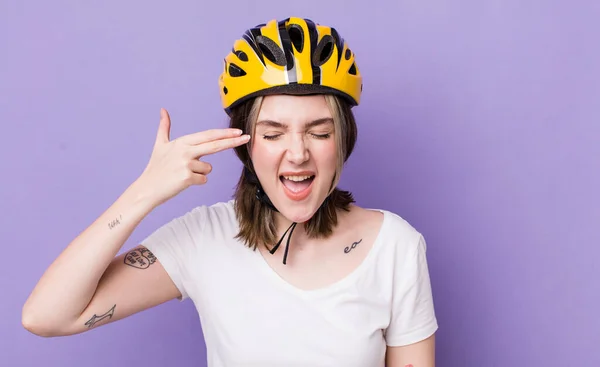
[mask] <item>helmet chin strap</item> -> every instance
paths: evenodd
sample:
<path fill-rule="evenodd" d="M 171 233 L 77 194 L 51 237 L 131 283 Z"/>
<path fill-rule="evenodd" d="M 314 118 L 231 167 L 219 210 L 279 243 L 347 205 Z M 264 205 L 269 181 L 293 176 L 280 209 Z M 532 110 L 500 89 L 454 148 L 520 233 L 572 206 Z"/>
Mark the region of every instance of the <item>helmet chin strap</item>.
<path fill-rule="evenodd" d="M 246 178 L 249 182 L 253 184 L 257 187 L 255 196 L 257 200 L 261 202 L 269 207 L 276 212 L 280 212 L 273 204 L 267 195 L 264 191 L 255 173 L 251 172 L 245 165 L 244 167 L 244 174 Z M 290 232 L 286 242 L 286 245 L 283 260 L 283 265 L 287 264 L 287 257 L 289 250 L 289 246 L 292 234 L 297 224 L 296 222 L 293 222 L 284 233 L 281 238 L 278 242 L 269 252 L 272 254 L 274 254 L 280 246 L 289 230 Z"/>
<path fill-rule="evenodd" d="M 254 184 L 257 188 L 255 197 L 259 201 L 266 205 L 276 212 L 280 212 L 273 204 L 263 189 L 255 173 L 251 172 L 245 165 L 244 167 L 244 174 L 249 183 Z M 280 239 L 277 243 L 269 252 L 272 254 L 274 254 L 280 246 L 284 239 L 287 233 L 289 233 L 286 243 L 284 255 L 283 260 L 283 265 L 287 264 L 287 259 L 291 237 L 298 223 L 293 222 L 284 233 Z M 325 205 L 329 199 L 329 195 L 324 201 L 321 206 L 321 207 Z"/>

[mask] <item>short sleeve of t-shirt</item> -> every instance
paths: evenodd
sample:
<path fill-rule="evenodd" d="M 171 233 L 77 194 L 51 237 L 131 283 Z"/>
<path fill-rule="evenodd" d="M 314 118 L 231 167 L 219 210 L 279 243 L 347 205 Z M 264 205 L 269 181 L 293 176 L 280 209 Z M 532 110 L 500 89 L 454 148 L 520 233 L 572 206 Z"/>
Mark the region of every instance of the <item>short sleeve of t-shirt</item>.
<path fill-rule="evenodd" d="M 393 278 L 393 288 L 391 321 L 385 333 L 387 346 L 405 346 L 425 339 L 433 334 L 437 330 L 438 326 L 435 314 L 426 254 L 426 241 L 420 233 L 415 242 L 404 251 L 398 250 Z"/>
<path fill-rule="evenodd" d="M 189 290 L 192 286 L 191 282 L 192 276 L 189 271 L 194 268 L 189 266 L 192 261 L 197 258 L 197 244 L 198 240 L 197 235 L 201 232 L 201 228 L 203 212 L 203 207 L 198 207 L 183 215 L 172 220 L 159 228 L 141 242 L 141 244 L 149 249 L 154 255 L 163 267 L 182 295 L 178 300 L 182 301 L 189 298 Z"/>

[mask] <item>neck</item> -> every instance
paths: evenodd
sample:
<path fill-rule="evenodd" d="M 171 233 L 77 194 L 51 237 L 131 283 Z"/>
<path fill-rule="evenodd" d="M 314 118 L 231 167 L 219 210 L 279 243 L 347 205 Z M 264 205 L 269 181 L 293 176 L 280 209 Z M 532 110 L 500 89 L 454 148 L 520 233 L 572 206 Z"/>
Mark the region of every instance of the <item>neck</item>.
<path fill-rule="evenodd" d="M 274 212 L 273 215 L 274 215 L 275 225 L 278 233 L 284 233 L 294 222 L 284 216 L 279 212 Z M 299 230 L 303 227 L 302 223 L 298 223 L 297 227 L 294 232 L 299 232 Z"/>

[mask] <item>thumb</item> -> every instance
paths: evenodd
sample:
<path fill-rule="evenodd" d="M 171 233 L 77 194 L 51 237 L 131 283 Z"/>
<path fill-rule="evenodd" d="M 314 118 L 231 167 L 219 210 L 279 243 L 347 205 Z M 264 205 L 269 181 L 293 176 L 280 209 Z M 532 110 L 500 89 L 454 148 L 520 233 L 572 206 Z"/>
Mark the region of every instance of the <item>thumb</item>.
<path fill-rule="evenodd" d="M 168 143 L 170 140 L 170 128 L 171 124 L 170 121 L 170 117 L 167 111 L 163 108 L 161 108 L 160 113 L 160 121 L 158 130 L 156 138 L 156 143 Z"/>

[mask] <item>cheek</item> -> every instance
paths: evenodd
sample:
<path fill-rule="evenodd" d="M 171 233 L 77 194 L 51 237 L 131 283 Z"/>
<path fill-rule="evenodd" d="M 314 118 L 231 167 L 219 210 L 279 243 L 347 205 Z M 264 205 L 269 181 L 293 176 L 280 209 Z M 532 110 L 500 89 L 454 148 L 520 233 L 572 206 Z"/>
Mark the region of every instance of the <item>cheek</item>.
<path fill-rule="evenodd" d="M 272 145 L 266 144 L 262 144 L 261 142 L 257 142 L 251 147 L 250 156 L 256 171 L 272 170 L 273 166 L 277 164 L 278 156 L 278 150 Z"/>
<path fill-rule="evenodd" d="M 337 163 L 337 151 L 335 143 L 332 139 L 325 144 L 320 144 L 315 146 L 313 150 L 313 155 L 321 166 L 323 166 L 322 168 L 330 170 L 335 170 Z"/>
<path fill-rule="evenodd" d="M 260 138 L 256 137 L 255 139 L 261 139 L 256 141 L 255 141 L 251 148 L 251 159 L 268 159 L 281 153 L 282 148 L 278 144 L 274 144 L 270 142 L 265 141 Z"/>

